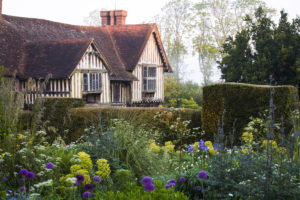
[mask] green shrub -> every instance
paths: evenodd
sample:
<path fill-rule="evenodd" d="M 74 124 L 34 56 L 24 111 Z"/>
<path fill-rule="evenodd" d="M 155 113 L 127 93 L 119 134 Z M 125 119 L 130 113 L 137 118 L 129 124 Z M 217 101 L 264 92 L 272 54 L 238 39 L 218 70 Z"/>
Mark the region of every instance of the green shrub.
<path fill-rule="evenodd" d="M 101 123 L 101 125 L 109 126 L 110 120 L 113 119 L 121 119 L 127 121 L 135 127 L 142 127 L 147 130 L 155 130 L 158 134 L 158 139 L 162 145 L 166 141 L 177 139 L 174 131 L 170 129 L 172 123 L 176 122 L 177 118 L 180 117 L 181 121 L 190 121 L 188 128 L 191 129 L 198 127 L 201 127 L 201 111 L 197 110 L 187 109 L 177 109 L 155 108 L 120 108 L 108 107 L 106 108 L 76 108 L 69 110 L 71 122 L 68 126 L 71 134 L 68 137 L 67 142 L 73 141 L 79 138 L 84 133 L 84 129 L 92 125 L 96 127 Z M 188 135 L 193 139 L 195 139 L 196 135 Z"/>
<path fill-rule="evenodd" d="M 294 108 L 294 98 L 298 99 L 297 90 L 294 86 L 268 86 L 232 83 L 227 83 L 225 84 L 218 84 L 207 86 L 203 88 L 203 98 L 202 121 L 202 128 L 208 135 L 209 139 L 213 139 L 213 134 L 217 133 L 219 127 L 221 127 L 222 115 L 224 116 L 224 133 L 227 134 L 232 131 L 235 119 L 236 119 L 235 128 L 235 142 L 238 143 L 238 141 L 244 128 L 250 120 L 250 117 L 256 118 L 266 110 L 269 108 L 270 98 L 270 89 L 273 88 L 275 92 L 273 98 L 276 116 L 275 115 L 276 122 L 279 122 L 281 117 L 283 117 L 285 123 L 286 133 L 289 133 L 292 127 L 289 119 L 290 113 Z"/>

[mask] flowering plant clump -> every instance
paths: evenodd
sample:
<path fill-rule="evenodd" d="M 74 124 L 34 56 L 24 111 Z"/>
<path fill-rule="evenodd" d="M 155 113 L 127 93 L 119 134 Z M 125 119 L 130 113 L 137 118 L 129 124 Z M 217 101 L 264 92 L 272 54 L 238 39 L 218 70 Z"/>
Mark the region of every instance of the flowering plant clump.
<path fill-rule="evenodd" d="M 101 182 L 101 178 L 98 176 L 94 176 L 93 179 L 95 182 Z"/>
<path fill-rule="evenodd" d="M 46 168 L 49 169 L 54 169 L 55 166 L 54 165 L 52 162 L 50 162 L 46 164 Z"/>
<path fill-rule="evenodd" d="M 155 187 L 152 183 L 152 178 L 148 176 L 145 176 L 142 180 L 142 184 L 146 185 L 144 187 L 144 191 L 154 191 Z"/>
<path fill-rule="evenodd" d="M 251 144 L 253 140 L 253 134 L 248 132 L 244 132 L 242 135 L 242 140 L 247 144 Z"/>
<path fill-rule="evenodd" d="M 206 179 L 208 176 L 206 172 L 205 171 L 201 171 L 198 173 L 198 177 L 201 179 Z"/>
<path fill-rule="evenodd" d="M 82 197 L 85 199 L 92 198 L 92 193 L 88 192 L 84 192 Z"/>
<path fill-rule="evenodd" d="M 86 169 L 90 172 L 91 171 L 93 166 L 92 161 L 90 157 L 91 156 L 84 152 L 79 152 L 78 155 L 79 160 L 80 158 L 81 164 L 81 168 Z"/>
<path fill-rule="evenodd" d="M 168 152 L 171 152 L 169 153 L 174 152 L 174 146 L 172 142 L 171 141 L 167 141 L 166 143 L 165 141 L 165 148 L 167 148 Z"/>
<path fill-rule="evenodd" d="M 98 159 L 97 162 L 98 167 L 98 171 L 96 171 L 96 174 L 102 178 L 108 178 L 111 172 L 111 170 L 107 160 L 105 159 Z"/>
<path fill-rule="evenodd" d="M 184 177 L 180 177 L 179 180 L 179 182 L 185 182 L 186 180 L 186 178 Z"/>
<path fill-rule="evenodd" d="M 160 152 L 161 149 L 160 146 L 159 146 L 154 143 L 150 143 L 149 148 L 151 149 L 149 150 L 155 153 Z"/>

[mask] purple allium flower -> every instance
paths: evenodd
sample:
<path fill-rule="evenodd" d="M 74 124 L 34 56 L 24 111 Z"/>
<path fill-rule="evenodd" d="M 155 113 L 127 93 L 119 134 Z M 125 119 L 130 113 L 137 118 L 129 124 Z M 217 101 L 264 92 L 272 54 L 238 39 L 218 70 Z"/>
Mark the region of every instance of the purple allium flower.
<path fill-rule="evenodd" d="M 78 174 L 77 176 L 76 174 L 77 181 L 78 183 L 82 183 L 84 180 L 84 176 L 80 174 Z"/>
<path fill-rule="evenodd" d="M 170 188 L 170 186 L 171 185 L 167 184 L 164 186 L 166 189 Z"/>
<path fill-rule="evenodd" d="M 94 181 L 99 182 L 101 181 L 101 178 L 98 176 L 94 176 L 93 179 Z"/>
<path fill-rule="evenodd" d="M 149 183 L 152 184 L 152 178 L 148 176 L 145 176 L 142 180 L 142 184 L 146 184 L 145 185 Z"/>
<path fill-rule="evenodd" d="M 19 180 L 22 184 L 25 180 L 24 178 L 20 178 Z"/>
<path fill-rule="evenodd" d="M 78 186 L 79 184 L 77 180 L 73 185 L 74 186 Z"/>
<path fill-rule="evenodd" d="M 179 180 L 179 182 L 185 182 L 186 180 L 186 178 L 184 177 L 180 177 Z"/>
<path fill-rule="evenodd" d="M 201 179 L 206 179 L 208 175 L 207 174 L 205 171 L 201 171 L 198 173 L 198 177 Z"/>
<path fill-rule="evenodd" d="M 176 180 L 175 179 L 171 179 L 170 181 L 169 179 L 169 183 L 173 183 L 176 184 Z"/>
<path fill-rule="evenodd" d="M 175 183 L 171 183 L 170 182 L 169 187 L 175 187 Z"/>
<path fill-rule="evenodd" d="M 193 147 L 190 145 L 189 144 L 187 152 L 190 153 L 188 152 L 194 151 Z"/>
<path fill-rule="evenodd" d="M 23 186 L 19 189 L 20 191 L 21 192 L 22 192 L 26 191 L 26 187 L 24 186 Z"/>
<path fill-rule="evenodd" d="M 95 187 L 91 184 L 86 184 L 84 187 L 85 190 L 88 191 L 92 191 L 94 188 Z"/>
<path fill-rule="evenodd" d="M 204 194 L 208 191 L 204 189 L 200 192 L 202 192 Z"/>
<path fill-rule="evenodd" d="M 144 188 L 144 191 L 154 191 L 155 187 L 152 183 L 147 183 Z"/>
<path fill-rule="evenodd" d="M 88 192 L 84 192 L 83 195 L 84 200 L 85 199 L 92 198 L 92 193 Z"/>
<path fill-rule="evenodd" d="M 21 175 L 26 176 L 28 172 L 28 170 L 26 169 L 21 169 L 19 172 Z"/>
<path fill-rule="evenodd" d="M 8 181 L 8 178 L 7 177 L 3 177 L 2 180 L 3 181 Z"/>
<path fill-rule="evenodd" d="M 29 172 L 24 176 L 29 180 L 30 180 L 34 179 L 35 175 L 33 172 Z"/>
<path fill-rule="evenodd" d="M 50 162 L 46 164 L 46 168 L 49 169 L 53 169 L 55 167 L 53 163 L 51 162 Z"/>
<path fill-rule="evenodd" d="M 200 192 L 201 190 L 201 186 L 195 186 L 193 189 L 194 192 Z"/>

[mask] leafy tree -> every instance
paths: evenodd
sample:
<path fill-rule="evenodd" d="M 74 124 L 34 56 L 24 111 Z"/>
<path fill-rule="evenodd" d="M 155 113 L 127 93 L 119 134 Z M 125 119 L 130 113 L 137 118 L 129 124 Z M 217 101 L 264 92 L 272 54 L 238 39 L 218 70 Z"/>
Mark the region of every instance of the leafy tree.
<path fill-rule="evenodd" d="M 229 82 L 237 82 L 261 84 L 267 84 L 269 81 L 269 76 L 272 75 L 277 84 L 284 85 L 288 84 L 295 85 L 300 82 L 300 31 L 299 27 L 300 21 L 299 16 L 290 23 L 287 18 L 287 13 L 281 11 L 281 16 L 278 25 L 277 25 L 270 19 L 262 8 L 259 8 L 255 13 L 255 20 L 249 17 L 245 20 L 249 25 L 249 27 L 237 33 L 236 38 L 229 37 L 224 45 L 224 49 L 223 53 L 226 55 L 218 65 L 222 72 L 222 78 Z"/>
<path fill-rule="evenodd" d="M 213 72 L 213 67 L 217 65 L 216 61 L 222 58 L 223 54 L 222 53 L 223 45 L 227 37 L 236 34 L 240 30 L 241 30 L 248 25 L 242 20 L 247 16 L 245 15 L 253 16 L 256 9 L 260 6 L 264 7 L 269 13 L 275 12 L 271 9 L 268 9 L 263 1 L 259 0 L 203 0 L 193 6 L 193 20 L 191 21 L 193 24 L 193 48 L 194 52 L 198 57 L 198 62 L 200 71 L 203 77 L 203 84 L 208 85 Z"/>
<path fill-rule="evenodd" d="M 97 9 L 92 11 L 88 14 L 90 15 L 86 17 L 84 19 L 84 24 L 90 26 L 101 26 L 101 24 L 100 11 Z"/>
<path fill-rule="evenodd" d="M 201 102 L 202 96 L 202 89 L 198 84 L 191 82 L 190 81 L 185 83 L 177 82 L 174 77 L 169 78 L 165 76 L 165 105 L 168 107 L 175 107 L 179 108 L 180 107 L 185 108 L 200 109 Z"/>
<path fill-rule="evenodd" d="M 191 4 L 190 0 L 170 0 L 162 9 L 163 14 L 155 17 L 155 20 L 159 27 L 166 51 L 171 65 L 174 71 L 174 75 L 177 81 L 179 81 L 182 75 L 182 70 L 184 61 L 184 57 L 187 53 L 187 46 L 185 38 L 189 32 L 190 16 L 190 10 Z"/>

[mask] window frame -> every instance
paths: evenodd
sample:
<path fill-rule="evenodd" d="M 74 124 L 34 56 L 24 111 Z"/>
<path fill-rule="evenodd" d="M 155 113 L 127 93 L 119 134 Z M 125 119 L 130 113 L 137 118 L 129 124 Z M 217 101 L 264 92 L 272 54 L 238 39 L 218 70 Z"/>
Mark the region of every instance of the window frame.
<path fill-rule="evenodd" d="M 143 70 L 142 68 L 143 74 L 143 82 L 142 91 L 145 92 L 156 92 L 157 88 L 157 67 L 149 66 L 143 66 Z"/>

